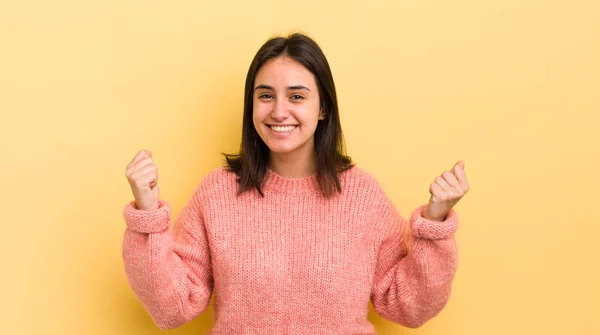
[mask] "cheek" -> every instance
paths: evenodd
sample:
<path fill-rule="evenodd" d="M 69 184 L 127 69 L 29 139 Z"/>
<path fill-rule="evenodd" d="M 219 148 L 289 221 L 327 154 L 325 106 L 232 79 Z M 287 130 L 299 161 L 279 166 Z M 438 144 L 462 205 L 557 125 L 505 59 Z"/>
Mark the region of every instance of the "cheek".
<path fill-rule="evenodd" d="M 253 110 L 253 114 L 252 118 L 255 125 L 260 123 L 261 119 L 260 109 L 255 105 L 254 104 Z"/>
<path fill-rule="evenodd" d="M 309 105 L 307 105 L 304 109 L 304 113 L 302 114 L 306 115 L 306 121 L 310 120 L 310 123 L 315 123 L 315 127 L 316 126 L 316 122 L 318 122 L 320 110 L 320 107 L 317 101 L 315 104 L 314 102 Z"/>
<path fill-rule="evenodd" d="M 260 122 L 265 119 L 265 118 L 270 112 L 267 104 L 261 103 L 257 103 L 255 102 L 253 106 L 253 118 L 256 122 Z"/>

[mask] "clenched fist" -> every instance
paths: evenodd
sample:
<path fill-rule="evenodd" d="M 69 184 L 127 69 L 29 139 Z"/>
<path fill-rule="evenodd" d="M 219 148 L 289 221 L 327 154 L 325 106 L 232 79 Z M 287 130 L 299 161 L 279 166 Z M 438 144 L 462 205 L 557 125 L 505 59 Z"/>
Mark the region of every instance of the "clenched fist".
<path fill-rule="evenodd" d="M 435 178 L 434 182 L 430 186 L 429 191 L 431 195 L 430 200 L 423 213 L 423 217 L 436 221 L 443 221 L 449 212 L 454 206 L 469 190 L 469 184 L 464 169 L 464 161 L 458 161 L 450 171 L 446 171 L 441 175 Z"/>
<path fill-rule="evenodd" d="M 125 174 L 128 180 L 134 196 L 136 208 L 140 210 L 153 210 L 159 208 L 159 198 L 158 175 L 157 168 L 153 161 L 151 152 L 147 150 L 140 150 L 127 166 Z"/>

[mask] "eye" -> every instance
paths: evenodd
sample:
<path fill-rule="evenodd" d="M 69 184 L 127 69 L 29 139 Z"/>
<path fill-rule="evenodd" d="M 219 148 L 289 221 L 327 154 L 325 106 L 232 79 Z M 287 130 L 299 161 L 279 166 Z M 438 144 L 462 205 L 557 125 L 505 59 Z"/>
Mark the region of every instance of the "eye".
<path fill-rule="evenodd" d="M 268 93 L 264 93 L 260 95 L 259 98 L 262 99 L 271 99 L 272 97 L 272 95 Z"/>
<path fill-rule="evenodd" d="M 292 100 L 303 100 L 304 98 L 303 96 L 296 94 L 291 96 Z"/>

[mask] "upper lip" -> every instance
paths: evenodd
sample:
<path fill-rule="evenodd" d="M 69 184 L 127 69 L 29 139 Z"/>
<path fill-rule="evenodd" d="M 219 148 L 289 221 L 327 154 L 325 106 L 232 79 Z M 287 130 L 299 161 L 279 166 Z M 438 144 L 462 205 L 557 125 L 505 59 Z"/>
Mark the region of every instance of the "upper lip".
<path fill-rule="evenodd" d="M 267 124 L 270 126 L 277 126 L 281 127 L 286 126 L 297 126 L 297 124 Z"/>

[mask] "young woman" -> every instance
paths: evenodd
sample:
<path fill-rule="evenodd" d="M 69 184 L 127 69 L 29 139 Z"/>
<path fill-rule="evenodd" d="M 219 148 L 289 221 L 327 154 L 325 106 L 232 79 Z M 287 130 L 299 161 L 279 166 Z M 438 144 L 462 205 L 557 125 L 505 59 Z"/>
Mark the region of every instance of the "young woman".
<path fill-rule="evenodd" d="M 262 46 L 251 63 L 246 80 L 241 149 L 237 155 L 226 155 L 226 166 L 217 168 L 206 175 L 176 219 L 171 231 L 171 208 L 159 195 L 157 170 L 149 151 L 141 150 L 127 166 L 126 173 L 134 198 L 123 210 L 126 227 L 123 244 L 123 257 L 127 276 L 134 292 L 159 328 L 173 328 L 188 322 L 207 309 L 214 288 L 214 324 L 210 334 L 376 334 L 376 330 L 367 319 L 369 300 L 381 317 L 408 327 L 418 327 L 439 313 L 448 301 L 457 265 L 457 249 L 454 236 L 459 221 L 453 207 L 469 188 L 462 161 L 436 178 L 430 186 L 431 198 L 427 204 L 415 209 L 408 221 L 403 218 L 375 179 L 345 156 L 335 86 L 327 60 L 318 45 L 306 35 L 294 34 L 287 37 L 272 38 Z"/>

